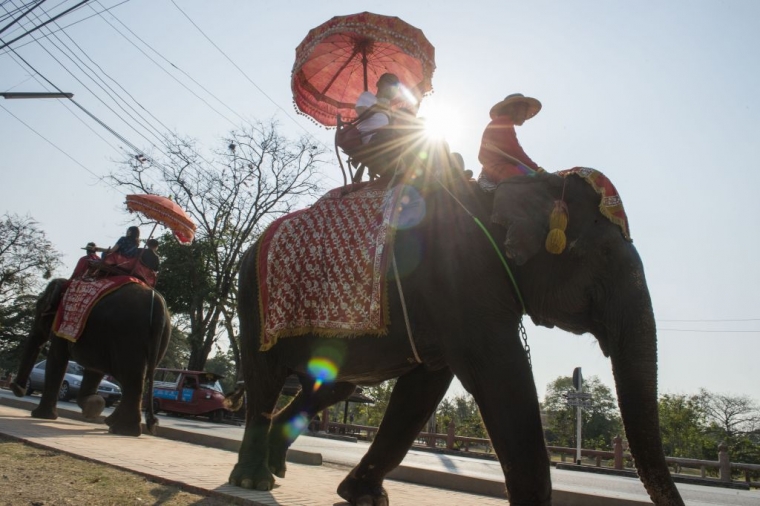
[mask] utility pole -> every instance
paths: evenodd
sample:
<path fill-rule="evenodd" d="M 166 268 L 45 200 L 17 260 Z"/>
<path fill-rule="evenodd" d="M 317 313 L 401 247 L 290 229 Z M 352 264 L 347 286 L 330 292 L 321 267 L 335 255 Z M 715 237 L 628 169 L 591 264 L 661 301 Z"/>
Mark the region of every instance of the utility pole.
<path fill-rule="evenodd" d="M 579 404 L 576 408 L 577 420 L 576 424 L 577 428 L 576 441 L 577 445 L 576 454 L 576 464 L 581 466 L 581 447 L 582 449 L 581 440 L 582 418 L 582 405 Z M 573 378 L 573 383 L 577 393 L 582 394 L 583 380 L 580 366 L 574 369 Z"/>

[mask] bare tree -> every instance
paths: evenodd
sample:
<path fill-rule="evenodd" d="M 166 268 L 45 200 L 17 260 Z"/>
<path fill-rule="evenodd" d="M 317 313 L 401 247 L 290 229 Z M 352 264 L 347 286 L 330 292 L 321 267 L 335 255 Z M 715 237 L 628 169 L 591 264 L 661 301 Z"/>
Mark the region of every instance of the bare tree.
<path fill-rule="evenodd" d="M 708 421 L 720 430 L 725 437 L 732 439 L 756 431 L 760 420 L 760 406 L 748 396 L 735 396 L 710 392 L 703 388 L 700 392 L 700 396 Z"/>
<path fill-rule="evenodd" d="M 294 142 L 278 134 L 276 121 L 265 124 L 258 122 L 243 127 L 223 139 L 225 149 L 216 150 L 208 160 L 197 151 L 197 143 L 175 135 L 167 140 L 164 150 L 168 157 L 149 160 L 134 158 L 123 163 L 108 176 L 112 182 L 136 192 L 169 195 L 191 215 L 197 225 L 196 243 L 203 246 L 202 275 L 208 277 L 210 284 L 203 294 L 188 298 L 188 306 L 181 316 L 186 321 L 191 351 L 188 368 L 202 370 L 221 330 L 233 331 L 232 319 L 236 314 L 234 297 L 241 256 L 256 238 L 271 221 L 309 202 L 319 189 L 318 173 L 324 149 L 304 137 Z M 237 346 L 233 342 L 232 347 L 238 359 Z"/>

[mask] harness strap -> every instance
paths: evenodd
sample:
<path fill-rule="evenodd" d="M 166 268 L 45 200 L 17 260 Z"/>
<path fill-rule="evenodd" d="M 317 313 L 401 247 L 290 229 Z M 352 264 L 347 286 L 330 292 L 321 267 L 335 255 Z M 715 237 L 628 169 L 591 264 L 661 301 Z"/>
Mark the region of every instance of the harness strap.
<path fill-rule="evenodd" d="M 416 363 L 422 363 L 416 348 L 413 337 L 407 309 L 398 270 L 395 256 L 395 252 L 392 252 L 392 262 L 394 274 L 402 308 L 409 341 Z"/>

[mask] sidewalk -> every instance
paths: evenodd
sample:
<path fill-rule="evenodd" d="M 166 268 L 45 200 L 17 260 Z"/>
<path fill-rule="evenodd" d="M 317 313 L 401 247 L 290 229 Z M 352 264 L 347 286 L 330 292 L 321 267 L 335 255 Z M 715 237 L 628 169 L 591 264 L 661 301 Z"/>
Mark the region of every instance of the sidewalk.
<path fill-rule="evenodd" d="M 86 423 L 61 417 L 55 421 L 32 419 L 27 411 L 0 404 L 0 433 L 41 446 L 138 473 L 159 482 L 177 485 L 188 491 L 225 498 L 232 504 L 248 505 L 317 506 L 348 506 L 334 491 L 349 470 L 345 468 L 288 463 L 287 478 L 279 479 L 271 492 L 249 491 L 227 485 L 227 478 L 237 459 L 237 453 L 182 442 L 148 436 L 133 438 L 109 435 L 105 426 Z M 487 506 L 509 504 L 505 500 L 395 481 L 385 480 L 385 487 L 394 505 L 412 505 L 431 506 L 476 504 Z"/>

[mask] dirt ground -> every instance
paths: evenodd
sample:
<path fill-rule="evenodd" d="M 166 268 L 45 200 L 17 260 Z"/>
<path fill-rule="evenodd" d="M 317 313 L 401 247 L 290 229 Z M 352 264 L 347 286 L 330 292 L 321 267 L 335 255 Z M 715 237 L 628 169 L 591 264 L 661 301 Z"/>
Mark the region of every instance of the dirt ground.
<path fill-rule="evenodd" d="M 37 448 L 0 435 L 0 506 L 40 506 L 77 505 L 114 506 L 129 505 L 182 506 L 187 505 L 210 506 L 221 506 L 229 503 L 219 499 L 185 492 L 176 487 L 152 482 L 141 476 L 103 464 L 95 463 L 50 450 Z"/>

